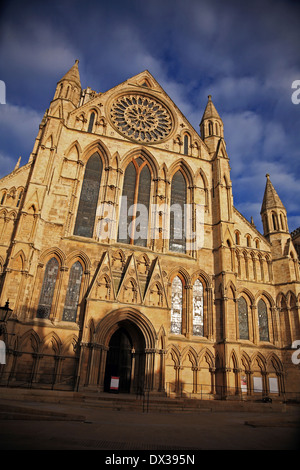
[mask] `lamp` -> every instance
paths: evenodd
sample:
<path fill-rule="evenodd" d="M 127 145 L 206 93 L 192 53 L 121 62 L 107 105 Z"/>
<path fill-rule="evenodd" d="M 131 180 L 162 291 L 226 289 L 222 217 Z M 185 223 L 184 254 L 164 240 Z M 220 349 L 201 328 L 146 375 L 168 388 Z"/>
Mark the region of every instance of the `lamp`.
<path fill-rule="evenodd" d="M 0 307 L 0 334 L 2 334 L 4 329 L 4 326 L 7 322 L 11 315 L 13 310 L 10 308 L 9 307 L 9 300 L 7 300 L 4 307 Z"/>

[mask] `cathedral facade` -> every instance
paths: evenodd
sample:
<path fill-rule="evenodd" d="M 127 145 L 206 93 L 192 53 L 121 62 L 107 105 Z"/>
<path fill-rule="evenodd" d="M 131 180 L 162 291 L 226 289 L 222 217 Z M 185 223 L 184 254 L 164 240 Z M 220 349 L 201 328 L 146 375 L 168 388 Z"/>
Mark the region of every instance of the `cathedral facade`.
<path fill-rule="evenodd" d="M 295 341 L 300 340 L 300 286 L 298 257 L 289 232 L 286 210 L 267 175 L 261 213 L 264 235 L 233 206 L 232 186 L 222 120 L 209 96 L 200 124 L 200 134 L 196 131 L 150 73 L 145 71 L 104 93 L 82 88 L 77 61 L 57 84 L 55 95 L 43 117 L 28 163 L 22 166 L 18 162 L 14 171 L 0 180 L 0 301 L 3 308 L 9 301 L 10 317 L 1 327 L 1 338 L 6 346 L 6 361 L 1 366 L 1 384 L 9 386 L 26 386 L 64 390 L 89 390 L 110 391 L 113 376 L 120 392 L 138 393 L 148 389 L 151 393 L 184 394 L 193 397 L 242 397 L 252 399 L 263 396 L 294 399 L 300 383 L 299 365 L 293 358 Z"/>

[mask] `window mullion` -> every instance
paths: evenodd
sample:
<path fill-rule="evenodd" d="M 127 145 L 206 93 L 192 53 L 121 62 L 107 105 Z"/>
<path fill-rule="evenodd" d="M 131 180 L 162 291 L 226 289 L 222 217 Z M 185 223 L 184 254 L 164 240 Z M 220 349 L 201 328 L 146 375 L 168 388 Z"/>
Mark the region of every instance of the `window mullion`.
<path fill-rule="evenodd" d="M 138 198 L 138 191 L 139 187 L 140 173 L 141 173 L 140 168 L 137 168 L 135 186 L 134 198 L 133 207 L 133 214 L 131 223 L 131 227 L 130 244 L 134 244 L 134 240 L 135 226 L 136 217 Z"/>

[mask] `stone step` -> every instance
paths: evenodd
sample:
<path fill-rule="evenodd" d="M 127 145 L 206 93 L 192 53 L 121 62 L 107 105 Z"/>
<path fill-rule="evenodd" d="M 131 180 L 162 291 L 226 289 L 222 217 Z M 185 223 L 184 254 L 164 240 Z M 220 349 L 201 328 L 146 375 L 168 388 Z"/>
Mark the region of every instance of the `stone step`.
<path fill-rule="evenodd" d="M 106 408 L 114 410 L 122 410 L 144 412 L 162 412 L 166 413 L 175 412 L 186 412 L 221 411 L 253 411 L 257 412 L 274 411 L 284 411 L 287 405 L 283 403 L 264 403 L 251 401 L 221 400 L 211 400 L 180 397 L 168 397 L 164 395 L 151 394 L 143 396 L 139 395 L 105 393 L 97 391 L 90 391 L 72 392 L 49 390 L 0 388 L 0 400 L 5 401 L 7 403 L 12 402 L 26 404 L 32 404 L 36 403 L 53 405 L 58 404 L 73 405 L 102 408 Z M 8 412 L 2 408 L 0 411 Z"/>
<path fill-rule="evenodd" d="M 182 400 L 178 400 L 150 398 L 149 401 L 141 399 L 135 400 L 127 398 L 100 398 L 96 399 L 92 397 L 86 397 L 84 400 L 84 404 L 90 407 L 106 408 L 118 410 L 155 411 L 166 412 L 182 412 L 205 411 L 212 411 L 212 408 L 207 406 L 207 404 L 193 403 L 187 403 Z"/>

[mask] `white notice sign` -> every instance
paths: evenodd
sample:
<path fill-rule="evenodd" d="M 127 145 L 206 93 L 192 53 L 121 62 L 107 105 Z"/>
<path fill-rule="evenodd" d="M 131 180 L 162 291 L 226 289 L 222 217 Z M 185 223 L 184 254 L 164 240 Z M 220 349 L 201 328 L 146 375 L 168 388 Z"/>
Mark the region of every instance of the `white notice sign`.
<path fill-rule="evenodd" d="M 278 394 L 279 391 L 278 386 L 278 381 L 277 377 L 270 377 L 269 380 L 269 389 L 270 393 Z"/>
<path fill-rule="evenodd" d="M 110 389 L 114 390 L 118 390 L 119 388 L 119 377 L 111 377 Z"/>
<path fill-rule="evenodd" d="M 242 376 L 241 379 L 241 389 L 242 393 L 247 393 L 247 380 L 245 376 Z"/>
<path fill-rule="evenodd" d="M 254 393 L 262 393 L 263 390 L 262 377 L 253 377 L 253 387 Z"/>

